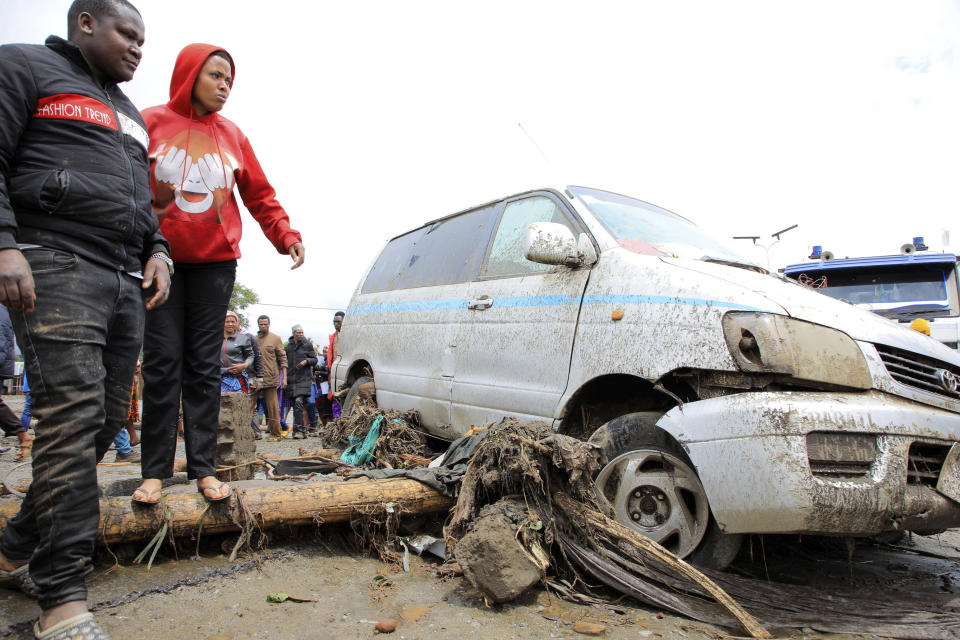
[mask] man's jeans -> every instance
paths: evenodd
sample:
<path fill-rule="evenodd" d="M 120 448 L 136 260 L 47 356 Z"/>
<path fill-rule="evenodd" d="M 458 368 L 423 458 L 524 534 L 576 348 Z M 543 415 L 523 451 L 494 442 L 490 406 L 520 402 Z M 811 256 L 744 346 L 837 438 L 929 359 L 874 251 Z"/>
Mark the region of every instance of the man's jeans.
<path fill-rule="evenodd" d="M 308 401 L 309 396 L 303 395 L 294 396 L 293 409 L 293 415 L 294 433 L 300 433 L 305 434 L 306 432 L 303 421 L 303 413 Z"/>
<path fill-rule="evenodd" d="M 30 560 L 30 574 L 40 590 L 39 603 L 42 609 L 86 598 L 85 577 L 93 571 L 92 556 L 100 516 L 96 466 L 125 422 L 143 329 L 144 307 L 140 280 L 62 251 L 40 248 L 23 251 L 32 269 L 37 297 L 34 312 L 11 310 L 10 314 L 31 385 L 32 409 L 37 420 L 33 450 L 33 481 L 16 517 L 9 522 L 0 539 L 3 555 L 15 562 Z"/>

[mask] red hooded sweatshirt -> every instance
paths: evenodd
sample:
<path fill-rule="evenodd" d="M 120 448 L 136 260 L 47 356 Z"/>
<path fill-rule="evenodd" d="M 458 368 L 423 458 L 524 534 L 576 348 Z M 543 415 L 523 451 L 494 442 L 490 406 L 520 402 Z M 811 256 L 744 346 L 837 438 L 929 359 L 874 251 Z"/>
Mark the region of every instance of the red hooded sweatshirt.
<path fill-rule="evenodd" d="M 267 180 L 247 138 L 234 123 L 215 112 L 202 116 L 195 115 L 191 100 L 193 86 L 206 59 L 216 51 L 226 52 L 223 48 L 206 44 L 190 44 L 181 51 L 175 64 L 170 87 L 170 101 L 165 105 L 148 108 L 142 112 L 150 138 L 149 152 L 154 205 L 160 219 L 160 229 L 169 242 L 173 260 L 185 263 L 205 263 L 238 259 L 242 224 L 234 189 L 235 184 L 246 207 L 260 225 L 265 235 L 280 253 L 285 254 L 290 246 L 301 241 L 301 235 L 290 227 L 288 216 L 276 199 L 274 190 Z M 230 63 L 235 79 L 235 68 L 231 57 Z"/>

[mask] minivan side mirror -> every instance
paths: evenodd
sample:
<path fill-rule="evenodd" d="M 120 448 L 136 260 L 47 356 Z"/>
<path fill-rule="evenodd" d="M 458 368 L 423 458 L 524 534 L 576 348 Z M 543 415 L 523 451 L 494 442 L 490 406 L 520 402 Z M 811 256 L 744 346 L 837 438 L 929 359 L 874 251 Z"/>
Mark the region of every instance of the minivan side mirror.
<path fill-rule="evenodd" d="M 524 253 L 526 258 L 533 262 L 551 265 L 563 265 L 574 267 L 594 264 L 597 259 L 597 254 L 587 234 L 581 233 L 579 238 L 575 239 L 569 228 L 562 224 L 547 222 L 536 222 L 528 225 L 524 238 Z"/>

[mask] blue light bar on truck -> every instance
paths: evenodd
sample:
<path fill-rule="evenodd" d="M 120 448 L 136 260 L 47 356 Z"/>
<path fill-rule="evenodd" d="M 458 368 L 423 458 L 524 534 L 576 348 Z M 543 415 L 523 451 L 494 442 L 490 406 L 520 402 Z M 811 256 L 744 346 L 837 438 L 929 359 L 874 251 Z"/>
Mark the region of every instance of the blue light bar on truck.
<path fill-rule="evenodd" d="M 839 259 L 794 264 L 784 267 L 783 273 L 787 275 L 815 271 L 825 271 L 863 267 L 877 267 L 898 266 L 914 264 L 956 263 L 956 255 L 947 253 L 930 254 L 913 253 L 915 254 Z"/>

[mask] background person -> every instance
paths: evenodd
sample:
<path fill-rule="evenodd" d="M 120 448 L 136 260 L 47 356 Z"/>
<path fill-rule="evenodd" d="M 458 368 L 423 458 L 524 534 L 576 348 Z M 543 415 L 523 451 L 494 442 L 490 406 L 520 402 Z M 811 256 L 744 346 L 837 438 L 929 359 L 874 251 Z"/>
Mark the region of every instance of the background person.
<path fill-rule="evenodd" d="M 139 445 L 139 437 L 134 428 L 134 423 L 139 421 L 139 415 L 137 395 L 137 375 L 134 375 L 132 383 L 131 397 L 124 428 L 114 437 L 115 462 L 127 462 L 131 463 L 140 461 L 140 453 L 133 451 L 133 447 Z M 138 361 L 136 371 L 138 375 L 140 370 L 140 364 Z"/>
<path fill-rule="evenodd" d="M 335 330 L 329 337 L 329 343 L 326 350 L 326 360 L 328 371 L 329 390 L 327 396 L 331 403 L 331 415 L 334 420 L 340 417 L 340 403 L 333 397 L 336 390 L 333 387 L 332 375 L 333 371 L 333 363 L 336 357 L 339 334 L 341 330 L 345 312 L 338 311 L 334 314 L 333 323 Z"/>
<path fill-rule="evenodd" d="M 93 571 L 92 555 L 100 515 L 96 466 L 123 425 L 143 332 L 144 310 L 162 304 L 169 290 L 168 250 L 151 207 L 145 125 L 138 111 L 116 84 L 131 80 L 140 60 L 145 28 L 137 10 L 124 0 L 76 0 L 68 11 L 68 41 L 51 35 L 44 46 L 16 44 L 0 47 L 0 227 L 0 303 L 8 307 L 30 382 L 36 422 L 32 482 L 16 517 L 9 521 L 0 538 L 0 572 L 25 587 L 23 567 L 29 562 L 29 575 L 36 585 L 41 613 L 33 632 L 39 638 L 106 637 L 87 611 L 85 578 Z"/>
<path fill-rule="evenodd" d="M 232 311 L 228 311 L 225 316 L 223 335 L 223 344 L 221 352 L 221 393 L 241 392 L 250 395 L 256 383 L 262 380 L 262 362 L 259 358 L 259 350 L 255 339 L 248 333 L 239 330 L 239 323 L 238 316 Z M 259 429 L 254 426 L 255 438 L 261 439 L 262 435 Z M 257 364 L 261 365 L 261 371 L 256 371 Z"/>
<path fill-rule="evenodd" d="M 15 337 L 9 314 L 6 307 L 0 306 L 0 379 L 9 379 L 15 377 Z M 32 448 L 33 437 L 28 433 L 29 418 L 25 427 L 23 423 L 3 401 L 0 396 L 0 427 L 6 436 L 17 436 L 20 449 L 17 456 L 18 461 L 26 458 Z"/>
<path fill-rule="evenodd" d="M 286 346 L 286 355 L 288 364 L 286 393 L 292 398 L 294 430 L 293 438 L 302 439 L 306 437 L 306 431 L 304 425 L 304 417 L 306 402 L 311 394 L 313 382 L 313 367 L 317 361 L 316 352 L 310 340 L 304 336 L 302 326 L 298 324 L 292 327 L 292 335 Z"/>
<path fill-rule="evenodd" d="M 26 372 L 24 369 L 22 379 L 23 383 L 22 388 L 24 395 L 24 407 L 19 419 L 21 425 L 25 434 L 29 435 L 28 432 L 31 427 L 32 416 L 31 409 L 32 401 Z M 13 460 L 20 461 L 25 459 L 31 455 L 33 440 L 34 439 L 31 435 L 28 441 L 18 434 L 19 443 L 20 447 L 17 455 Z"/>
<path fill-rule="evenodd" d="M 219 357 L 224 319 L 235 278 L 242 222 L 234 188 L 238 189 L 245 205 L 278 252 L 291 255 L 296 269 L 304 262 L 304 250 L 299 233 L 291 229 L 286 211 L 280 206 L 248 140 L 239 127 L 219 114 L 229 97 L 236 71 L 232 57 L 222 48 L 207 44 L 190 44 L 178 54 L 171 79 L 169 103 L 144 110 L 149 134 L 152 186 L 163 233 L 169 240 L 176 269 L 169 302 L 147 315 L 143 372 L 145 388 L 141 439 L 143 482 L 134 494 L 136 502 L 156 503 L 160 499 L 162 479 L 172 476 L 176 441 L 177 407 L 181 394 L 188 475 L 209 500 L 228 498 L 230 490 L 214 476 L 215 448 L 219 422 Z"/>
<path fill-rule="evenodd" d="M 329 392 L 329 370 L 326 363 L 326 359 L 328 351 L 328 346 L 324 346 L 322 353 L 315 368 L 315 382 L 318 391 L 315 403 L 319 422 L 325 427 L 332 417 L 332 410 L 331 401 L 328 396 Z"/>
<path fill-rule="evenodd" d="M 281 338 L 270 331 L 270 320 L 268 316 L 262 314 L 258 319 L 258 329 L 257 338 L 263 360 L 263 385 L 259 392 L 262 397 L 266 413 L 269 432 L 274 436 L 282 436 L 279 413 L 278 388 L 284 388 L 287 365 L 286 352 Z"/>

